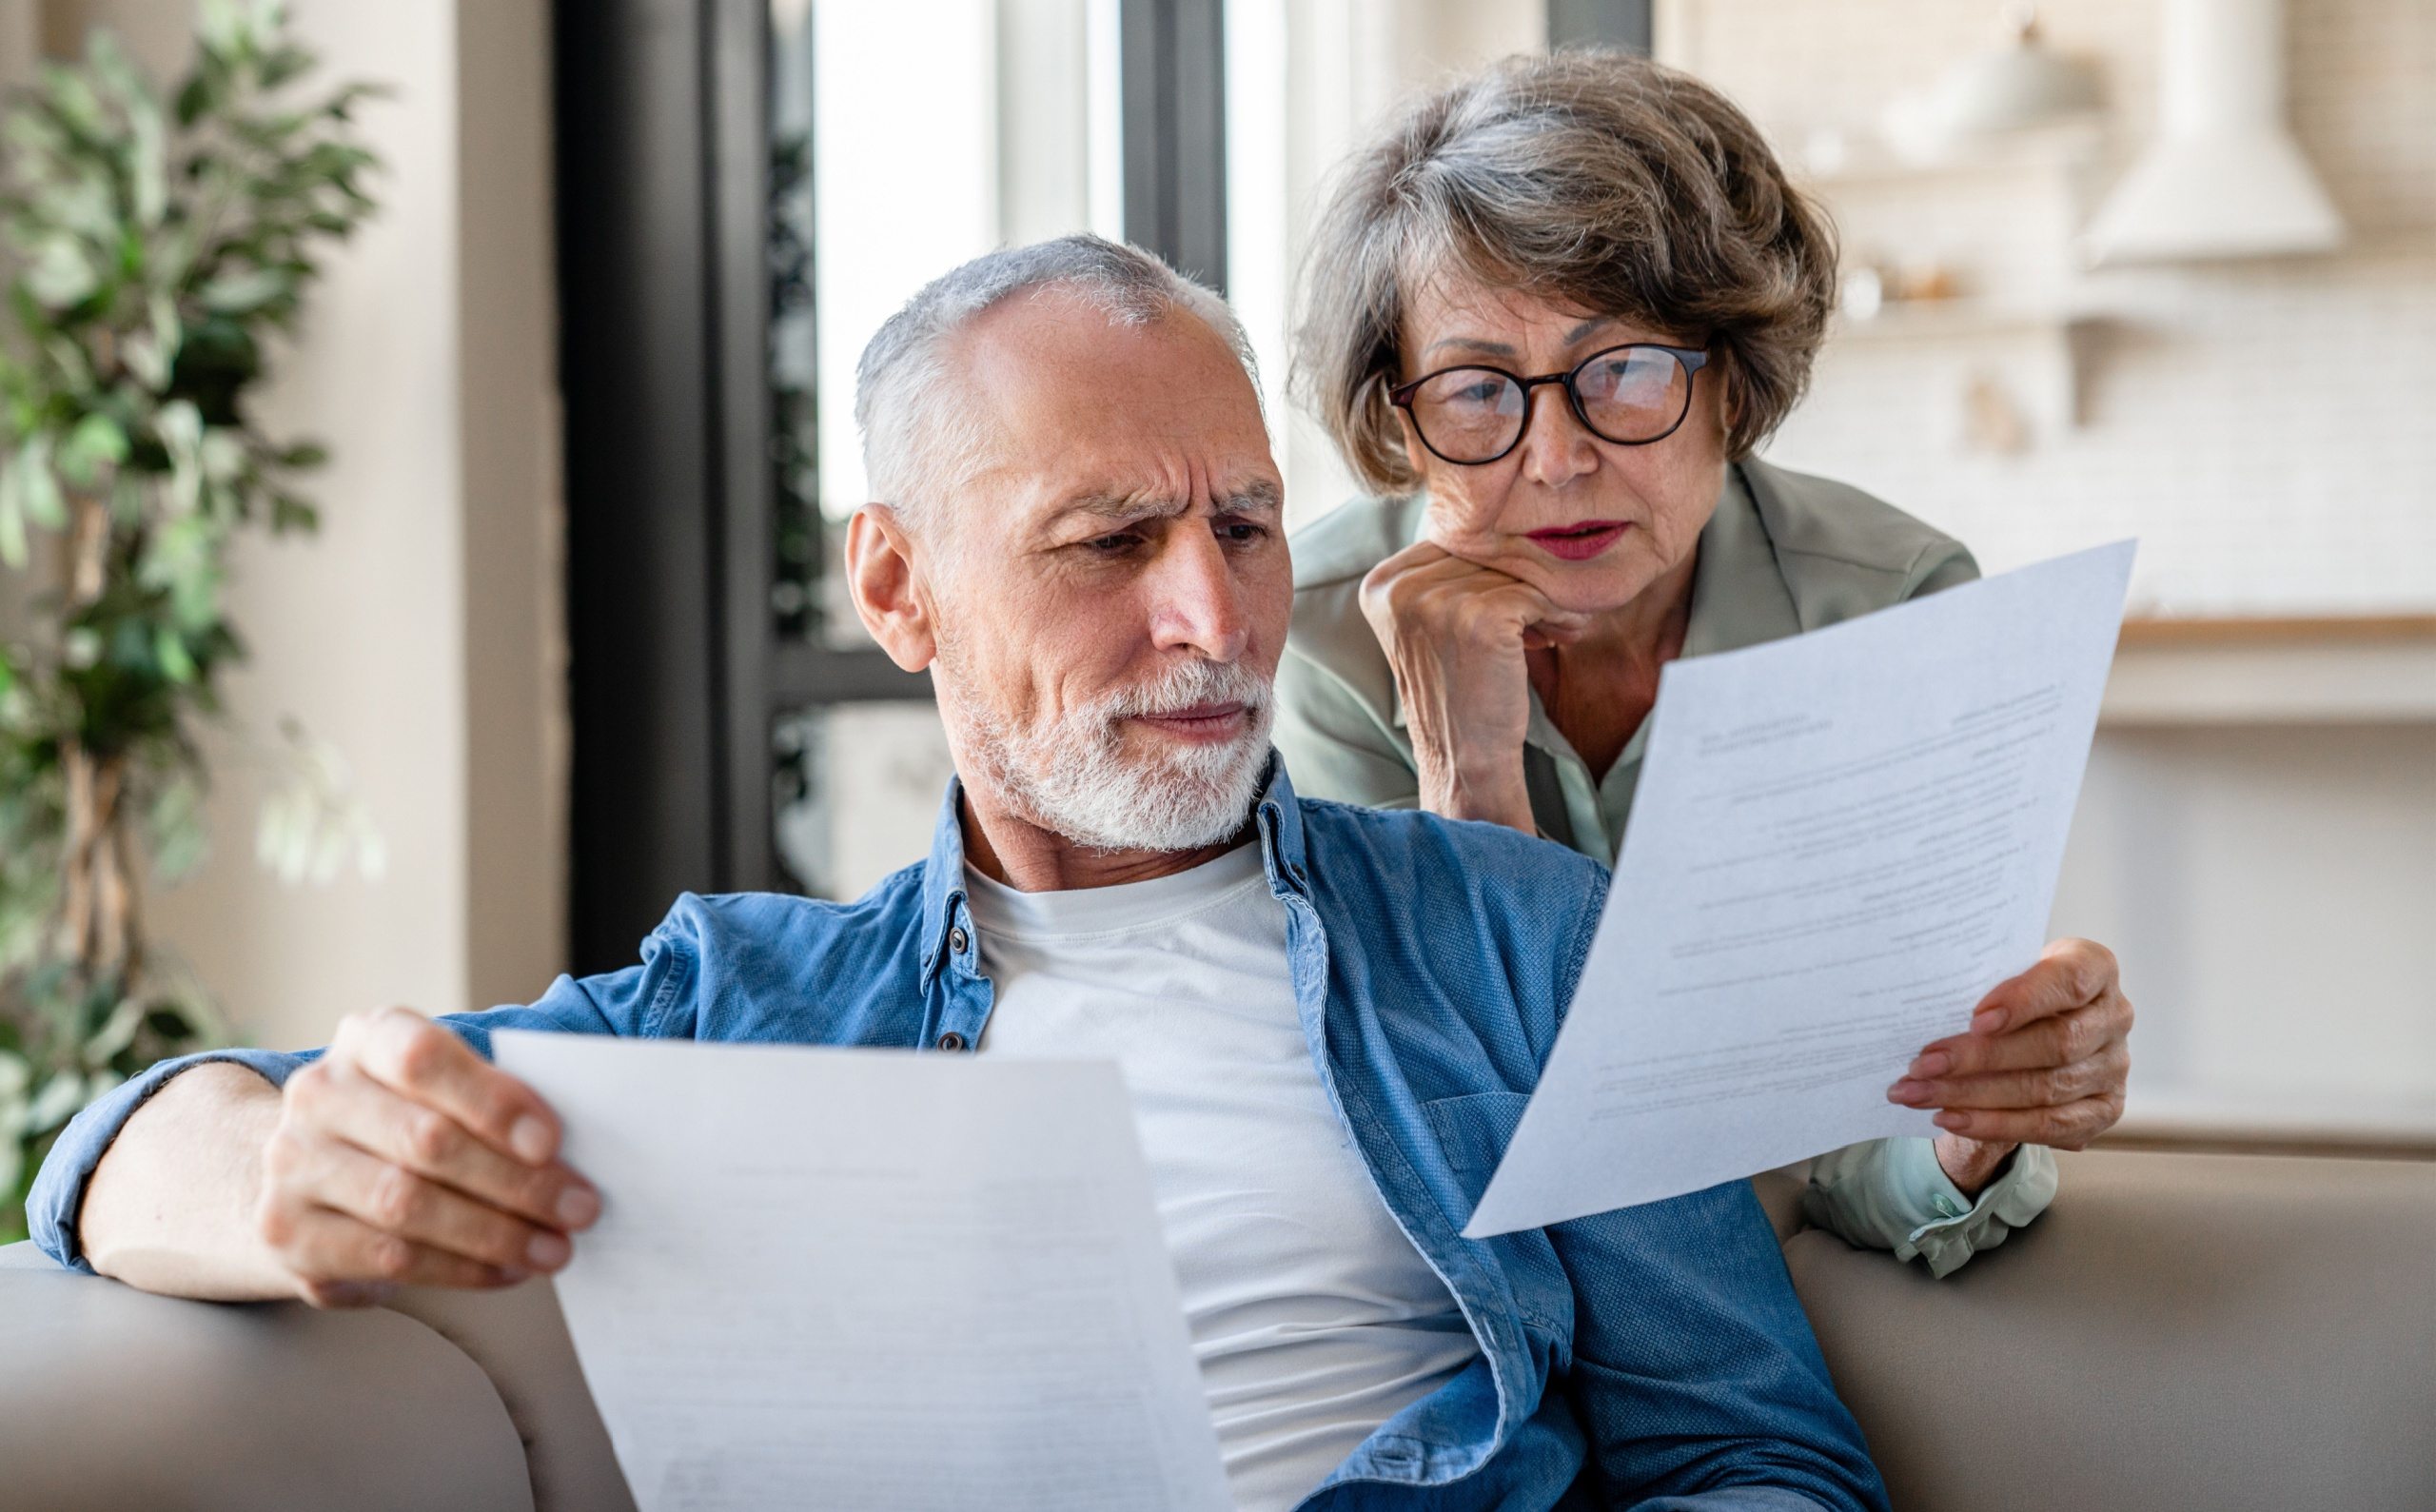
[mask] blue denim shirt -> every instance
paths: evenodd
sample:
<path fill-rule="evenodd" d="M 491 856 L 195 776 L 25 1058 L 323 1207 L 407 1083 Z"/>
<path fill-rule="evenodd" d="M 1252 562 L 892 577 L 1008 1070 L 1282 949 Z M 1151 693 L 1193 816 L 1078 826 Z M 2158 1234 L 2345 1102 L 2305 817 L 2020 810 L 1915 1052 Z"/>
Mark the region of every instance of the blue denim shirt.
<path fill-rule="evenodd" d="M 1482 1352 L 1464 1373 L 1384 1424 L 1302 1503 L 1306 1509 L 1884 1508 L 1885 1495 L 1857 1426 L 1837 1396 L 1763 1213 L 1746 1183 L 1484 1241 L 1460 1237 L 1547 1057 L 1584 958 L 1606 890 L 1604 870 L 1565 849 L 1502 827 L 1297 798 L 1280 764 L 1257 805 L 1267 884 L 1287 911 L 1291 977 L 1315 1065 L 1387 1208 L 1457 1299 Z M 951 785 L 928 856 L 848 905 L 774 894 L 684 895 L 643 945 L 640 964 L 582 981 L 561 976 L 535 1004 L 441 1018 L 486 1054 L 494 1029 L 943 1050 L 978 1043 L 992 1002 L 965 898 L 958 790 Z M 85 1110 L 59 1138 L 28 1204 L 35 1238 L 55 1260 L 84 1269 L 74 1222 L 86 1181 L 127 1117 L 172 1073 L 204 1060 L 236 1060 L 279 1084 L 312 1054 L 229 1050 L 162 1063 Z"/>

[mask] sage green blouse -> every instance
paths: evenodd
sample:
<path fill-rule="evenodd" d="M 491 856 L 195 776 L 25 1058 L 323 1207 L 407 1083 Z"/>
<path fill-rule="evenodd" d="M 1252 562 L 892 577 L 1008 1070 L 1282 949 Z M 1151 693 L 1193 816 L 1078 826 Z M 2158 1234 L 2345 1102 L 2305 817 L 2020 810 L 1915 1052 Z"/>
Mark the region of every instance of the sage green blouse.
<path fill-rule="evenodd" d="M 1731 650 L 1832 624 L 1977 577 L 1976 565 L 1962 544 L 1857 489 L 1749 460 L 1731 468 L 1714 514 L 1699 537 L 1683 657 Z M 1275 737 L 1301 794 L 1373 806 L 1412 807 L 1419 803 L 1416 763 L 1388 662 L 1356 599 L 1368 568 L 1420 537 L 1426 500 L 1416 498 L 1352 501 L 1293 537 L 1295 600 L 1290 639 L 1278 675 L 1279 710 Z M 2057 1187 L 2053 1152 L 2026 1145 L 1973 1202 L 1943 1174 L 1928 1137 L 1869 1141 L 1810 1162 L 1802 1203 L 1805 1216 L 1857 1245 L 1922 1258 L 1936 1276 L 1946 1275 L 2045 1209 Z M 1604 776 L 1595 777 L 1532 694 L 1523 756 L 1534 817 L 1543 835 L 1611 865 L 1621 844 L 1650 729 L 1646 719 Z"/>

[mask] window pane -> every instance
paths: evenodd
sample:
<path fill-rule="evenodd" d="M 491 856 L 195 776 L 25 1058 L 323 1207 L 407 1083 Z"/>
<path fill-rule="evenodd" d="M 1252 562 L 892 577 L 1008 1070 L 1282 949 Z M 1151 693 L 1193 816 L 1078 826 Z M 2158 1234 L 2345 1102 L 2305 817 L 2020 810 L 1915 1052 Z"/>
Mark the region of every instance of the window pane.
<path fill-rule="evenodd" d="M 778 629 L 841 645 L 869 645 L 835 571 L 845 520 L 870 498 L 853 413 L 855 366 L 868 339 L 921 285 L 983 251 L 1090 227 L 1117 234 L 1114 5 L 1102 0 L 934 0 L 923 5 L 874 5 L 863 0 L 771 0 L 773 189 L 772 376 L 778 473 Z"/>
<path fill-rule="evenodd" d="M 882 877 L 926 854 L 952 766 L 937 709 L 927 701 L 828 705 L 780 718 L 776 733 L 778 777 L 775 821 L 778 851 L 791 879 L 809 894 L 844 900 L 857 897 Z"/>

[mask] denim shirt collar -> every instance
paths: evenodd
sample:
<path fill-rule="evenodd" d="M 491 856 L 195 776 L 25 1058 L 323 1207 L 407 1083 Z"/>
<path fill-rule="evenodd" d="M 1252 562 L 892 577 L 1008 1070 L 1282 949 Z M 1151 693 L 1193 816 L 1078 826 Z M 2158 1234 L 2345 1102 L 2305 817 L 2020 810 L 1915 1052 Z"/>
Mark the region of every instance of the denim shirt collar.
<path fill-rule="evenodd" d="M 921 882 L 922 984 L 928 990 L 951 955 L 950 936 L 956 928 L 970 929 L 961 825 L 963 788 L 960 777 L 951 777 L 938 812 Z M 1307 895 L 1306 855 L 1303 816 L 1283 760 L 1272 748 L 1254 809 L 1267 880 L 1273 893 Z"/>

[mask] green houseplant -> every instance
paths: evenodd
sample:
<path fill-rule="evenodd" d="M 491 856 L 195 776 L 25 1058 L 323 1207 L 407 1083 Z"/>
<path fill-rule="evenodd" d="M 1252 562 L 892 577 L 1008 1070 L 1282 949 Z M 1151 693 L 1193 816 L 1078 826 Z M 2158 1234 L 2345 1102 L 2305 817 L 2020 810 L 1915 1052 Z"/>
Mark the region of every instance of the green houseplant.
<path fill-rule="evenodd" d="M 246 412 L 272 338 L 293 327 L 319 254 L 374 208 L 363 182 L 377 166 L 351 121 L 364 85 L 299 97 L 315 60 L 290 38 L 279 5 L 205 2 L 190 72 L 165 94 L 99 32 L 81 63 L 48 66 L 0 121 L 0 232 L 10 274 L 0 335 L 0 573 L 10 575 L 20 612 L 0 632 L 0 1241 L 21 1232 L 24 1193 L 41 1155 L 72 1112 L 145 1065 L 219 1035 L 218 1020 L 202 990 L 147 950 L 141 905 L 147 885 L 187 870 L 201 854 L 202 729 L 219 714 L 218 681 L 244 650 L 224 605 L 226 548 L 242 531 L 310 532 L 317 517 L 289 481 L 322 460 L 319 447 L 268 437 Z M 308 871 L 360 835 L 314 833 L 315 806 L 289 794 L 265 810 L 265 851 L 275 863 Z"/>

